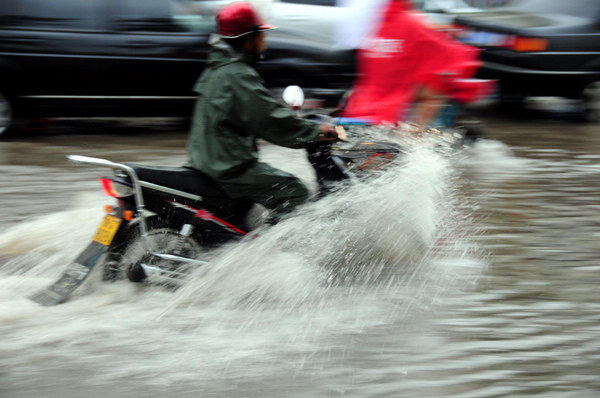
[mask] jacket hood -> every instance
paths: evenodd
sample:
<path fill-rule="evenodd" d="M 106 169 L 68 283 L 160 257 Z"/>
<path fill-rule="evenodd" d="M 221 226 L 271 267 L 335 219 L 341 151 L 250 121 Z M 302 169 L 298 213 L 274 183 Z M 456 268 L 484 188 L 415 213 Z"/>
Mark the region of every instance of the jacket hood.
<path fill-rule="evenodd" d="M 212 49 L 208 58 L 208 67 L 217 68 L 235 62 L 241 62 L 250 63 L 250 56 L 241 50 L 237 50 L 232 47 L 218 35 L 212 35 L 209 40 L 209 44 L 211 45 Z"/>

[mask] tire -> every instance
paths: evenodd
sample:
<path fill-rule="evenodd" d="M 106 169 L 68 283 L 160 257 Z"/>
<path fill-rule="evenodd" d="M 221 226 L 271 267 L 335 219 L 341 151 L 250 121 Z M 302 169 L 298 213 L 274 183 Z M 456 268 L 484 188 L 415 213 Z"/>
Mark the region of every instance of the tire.
<path fill-rule="evenodd" d="M 140 231 L 139 220 L 137 219 L 124 225 L 117 233 L 103 261 L 103 281 L 114 281 L 124 278 L 126 273 L 123 269 L 122 261 L 125 253 L 131 245 L 140 240 Z M 150 217 L 146 220 L 148 229 L 159 228 L 161 224 L 159 217 Z"/>
<path fill-rule="evenodd" d="M 182 278 L 191 271 L 189 265 L 173 261 L 162 260 L 147 253 L 143 240 L 138 234 L 123 251 L 119 259 L 118 264 L 107 262 L 106 269 L 110 268 L 110 272 L 115 275 L 114 279 L 128 279 L 133 282 L 143 282 L 147 279 L 141 264 L 160 269 L 167 277 L 160 281 L 150 281 L 159 284 L 176 286 L 175 280 Z M 182 236 L 178 230 L 170 228 L 155 228 L 149 230 L 147 238 L 156 252 L 163 254 L 169 254 L 192 258 L 198 258 L 204 251 L 201 245 L 192 237 Z"/>
<path fill-rule="evenodd" d="M 0 92 L 0 139 L 6 137 L 7 133 L 11 127 L 13 123 L 13 109 L 8 97 L 4 93 Z"/>
<path fill-rule="evenodd" d="M 517 114 L 521 114 L 527 112 L 525 111 L 526 105 L 525 107 L 526 96 L 518 93 L 506 92 L 501 92 L 499 100 L 498 105 L 499 110 L 504 113 Z"/>
<path fill-rule="evenodd" d="M 123 272 L 121 263 L 123 259 L 123 255 L 129 246 L 139 238 L 139 226 L 137 223 L 128 224 L 125 229 L 116 236 L 105 257 L 102 266 L 103 267 L 102 276 L 103 281 L 113 282 L 119 279 L 123 279 Z"/>
<path fill-rule="evenodd" d="M 477 141 L 486 137 L 485 130 L 483 126 L 480 122 L 462 122 L 458 121 L 456 125 L 461 126 L 457 128 L 462 134 L 462 145 L 470 145 Z"/>
<path fill-rule="evenodd" d="M 600 81 L 596 81 L 589 84 L 583 89 L 581 97 L 582 98 L 581 109 L 582 115 L 584 119 L 588 122 L 596 123 L 600 122 Z"/>

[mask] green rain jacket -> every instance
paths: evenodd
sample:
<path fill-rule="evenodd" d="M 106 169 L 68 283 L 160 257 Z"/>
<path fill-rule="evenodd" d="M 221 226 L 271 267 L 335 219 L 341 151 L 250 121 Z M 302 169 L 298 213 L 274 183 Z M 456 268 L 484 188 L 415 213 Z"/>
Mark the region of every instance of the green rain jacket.
<path fill-rule="evenodd" d="M 203 172 L 218 181 L 234 180 L 244 171 L 258 163 L 257 139 L 261 138 L 277 145 L 293 148 L 307 147 L 319 138 L 319 124 L 299 117 L 289 108 L 277 102 L 266 89 L 261 78 L 255 70 L 247 61 L 242 53 L 238 52 L 221 39 L 214 36 L 211 40 L 212 49 L 206 67 L 193 89 L 198 93 L 188 144 L 189 166 Z"/>

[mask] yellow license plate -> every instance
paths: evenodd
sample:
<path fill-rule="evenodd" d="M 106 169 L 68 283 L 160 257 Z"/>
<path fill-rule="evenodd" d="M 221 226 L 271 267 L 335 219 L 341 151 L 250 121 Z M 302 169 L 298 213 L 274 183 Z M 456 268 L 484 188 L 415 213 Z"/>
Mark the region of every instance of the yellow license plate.
<path fill-rule="evenodd" d="M 107 215 L 102 221 L 92 241 L 94 241 L 106 246 L 109 246 L 113 239 L 121 223 L 122 219 L 111 215 Z"/>

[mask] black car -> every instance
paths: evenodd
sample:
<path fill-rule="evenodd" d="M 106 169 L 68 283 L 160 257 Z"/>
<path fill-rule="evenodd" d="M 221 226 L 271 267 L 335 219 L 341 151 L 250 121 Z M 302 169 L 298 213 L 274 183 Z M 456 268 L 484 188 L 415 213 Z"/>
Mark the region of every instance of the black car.
<path fill-rule="evenodd" d="M 209 49 L 209 35 L 216 30 L 214 15 L 203 13 L 196 1 L 180 0 L 1 0 L 0 5 L 0 135 L 14 125 L 16 121 L 39 117 L 142 116 L 190 116 L 194 98 L 193 85 L 203 68 Z M 267 35 L 268 49 L 258 69 L 269 87 L 280 87 L 290 84 L 300 84 L 325 98 L 338 95 L 351 86 L 353 77 L 352 54 L 333 50 L 329 46 L 292 35 L 282 28 Z"/>
<path fill-rule="evenodd" d="M 582 113 L 587 120 L 600 122 L 600 0 L 518 0 L 513 5 L 488 11 L 458 16 L 455 21 L 459 37 L 463 42 L 483 48 L 481 56 L 484 63 L 478 77 L 498 79 L 503 100 L 521 100 L 528 96 L 555 96 L 581 100 Z"/>

